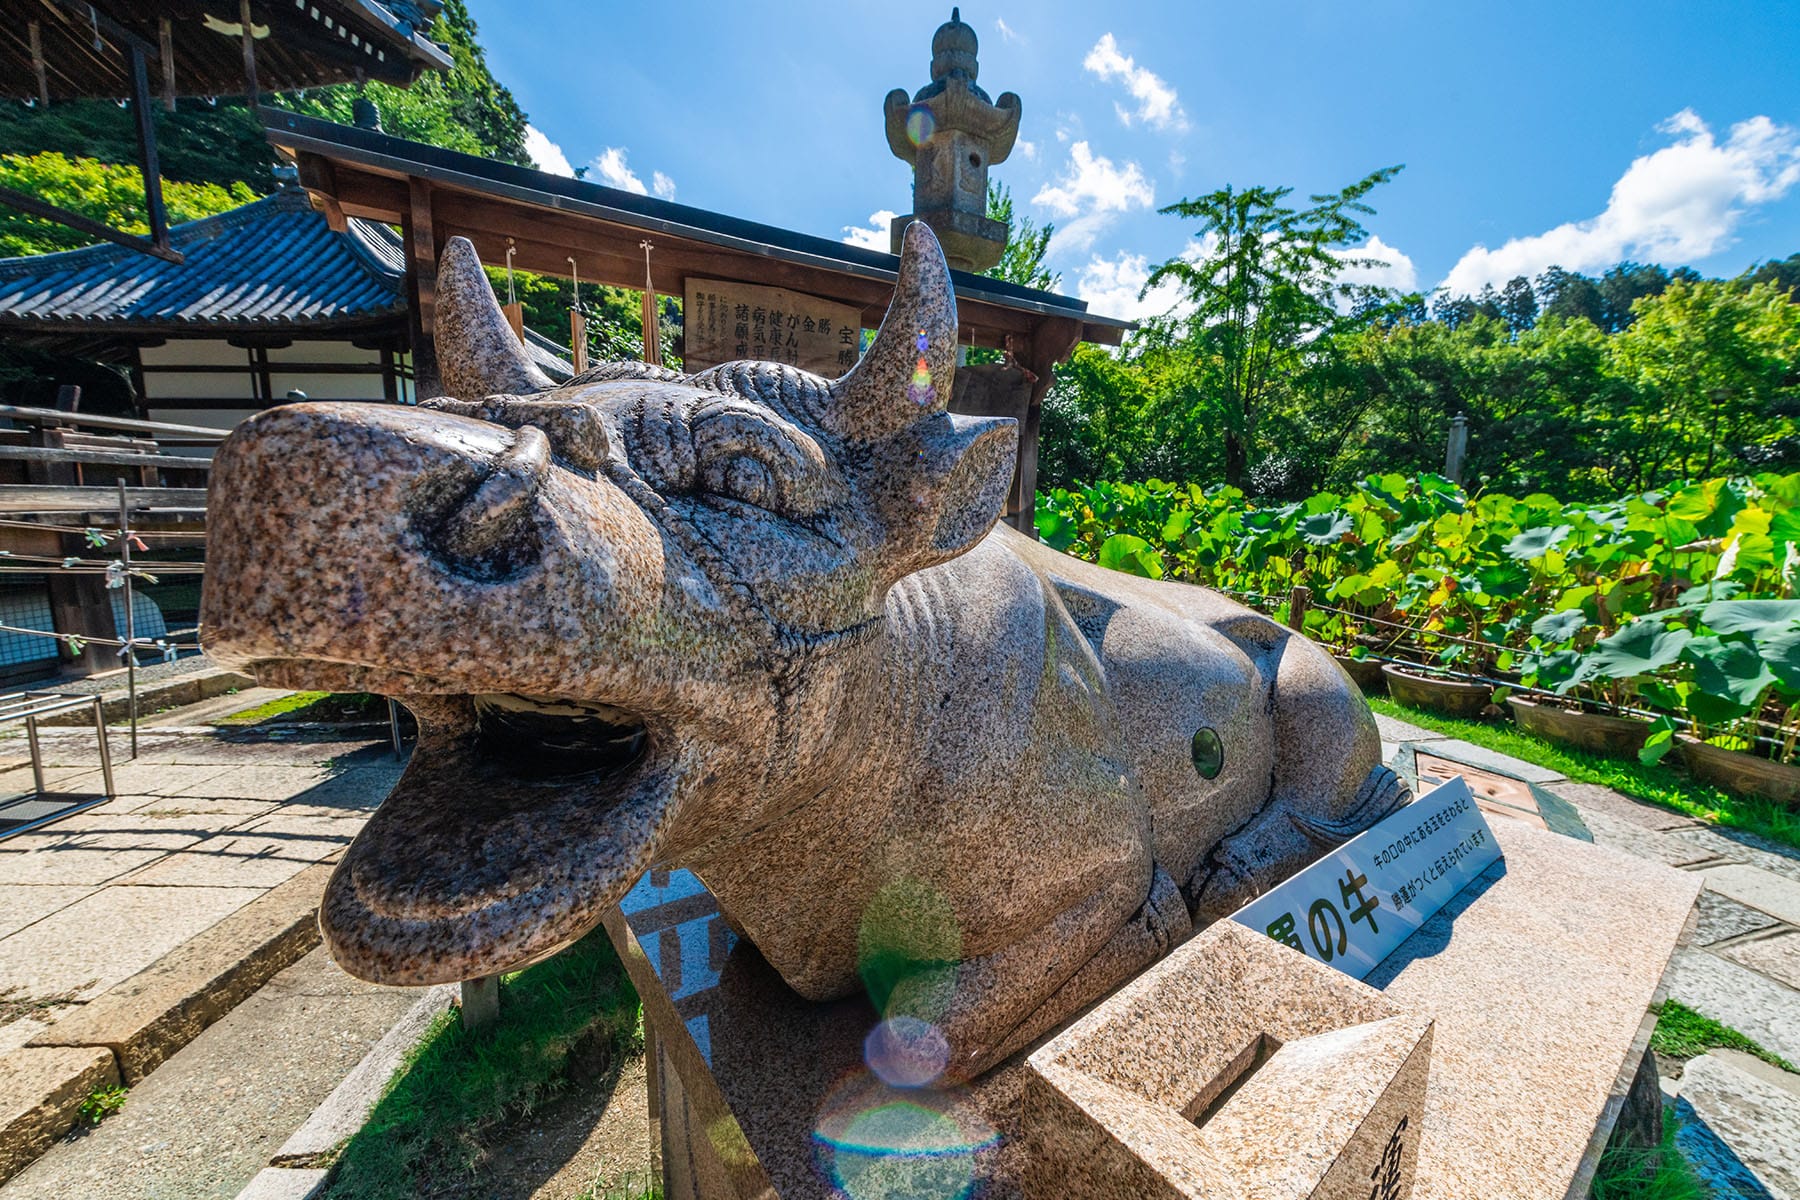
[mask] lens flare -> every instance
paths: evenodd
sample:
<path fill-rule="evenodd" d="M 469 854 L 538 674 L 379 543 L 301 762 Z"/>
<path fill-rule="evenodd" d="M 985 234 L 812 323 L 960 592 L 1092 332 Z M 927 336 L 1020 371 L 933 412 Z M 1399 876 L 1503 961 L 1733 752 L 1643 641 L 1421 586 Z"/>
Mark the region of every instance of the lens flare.
<path fill-rule="evenodd" d="M 929 108 L 923 105 L 913 105 L 909 111 L 906 123 L 906 132 L 909 140 L 913 146 L 920 147 L 926 144 L 935 133 L 935 117 Z"/>
<path fill-rule="evenodd" d="M 858 972 L 877 1011 L 885 1016 L 908 1015 L 927 1022 L 937 1021 L 955 987 L 955 965 L 963 958 L 959 923 L 947 896 L 933 883 L 909 875 L 886 883 L 867 904 L 858 927 Z"/>
<path fill-rule="evenodd" d="M 879 1079 L 892 1087 L 917 1088 L 931 1084 L 942 1074 L 949 1061 L 949 1044 L 943 1032 L 931 1023 L 908 1015 L 900 1015 L 879 1023 L 864 1041 L 864 1060 Z"/>
<path fill-rule="evenodd" d="M 975 1194 L 977 1184 L 987 1175 L 998 1139 L 994 1130 L 958 1094 L 928 1090 L 898 1091 L 869 1076 L 861 1074 L 835 1091 L 812 1134 L 817 1162 L 837 1189 L 852 1200 L 962 1200 Z"/>

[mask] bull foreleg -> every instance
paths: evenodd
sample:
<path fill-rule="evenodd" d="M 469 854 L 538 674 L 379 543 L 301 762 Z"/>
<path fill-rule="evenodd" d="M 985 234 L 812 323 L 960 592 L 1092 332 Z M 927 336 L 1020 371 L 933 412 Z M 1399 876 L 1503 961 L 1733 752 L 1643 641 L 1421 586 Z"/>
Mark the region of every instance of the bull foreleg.
<path fill-rule="evenodd" d="M 908 975 L 896 986 L 886 1007 L 888 1015 L 908 1014 L 931 1020 L 949 1043 L 951 1072 L 964 1077 L 979 1074 L 1056 1027 L 1158 958 L 1188 935 L 1192 927 L 1187 908 L 1171 877 L 1153 864 L 1147 894 L 1142 884 L 1114 886 L 1069 909 L 1013 945 L 989 955 Z M 1138 903 L 1134 913 L 1125 909 L 1134 899 Z"/>

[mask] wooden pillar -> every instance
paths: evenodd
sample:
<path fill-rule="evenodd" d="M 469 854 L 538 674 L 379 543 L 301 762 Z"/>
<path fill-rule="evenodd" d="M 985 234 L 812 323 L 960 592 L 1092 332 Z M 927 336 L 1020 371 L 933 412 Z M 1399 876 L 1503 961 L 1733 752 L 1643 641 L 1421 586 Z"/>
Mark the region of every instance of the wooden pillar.
<path fill-rule="evenodd" d="M 435 354 L 435 294 L 438 248 L 430 183 L 412 176 L 409 180 L 409 208 L 403 216 L 402 229 L 407 259 L 406 273 L 413 361 L 415 401 L 443 394 Z"/>
<path fill-rule="evenodd" d="M 1016 352 L 1022 365 L 1035 376 L 1029 409 L 1020 431 L 1018 468 L 1015 483 L 1018 502 L 1013 522 L 1016 528 L 1035 539 L 1035 495 L 1037 480 L 1038 442 L 1042 403 L 1054 381 L 1054 366 L 1069 355 L 1080 341 L 1081 325 L 1074 319 L 1057 317 L 1045 320 L 1034 331 L 1029 345 Z"/>
<path fill-rule="evenodd" d="M 246 94 L 247 104 L 253 108 L 259 104 L 260 99 L 253 29 L 253 17 L 250 0 L 240 0 L 239 10 L 242 29 L 242 51 L 246 82 Z"/>
<path fill-rule="evenodd" d="M 37 97 L 39 105 L 44 108 L 49 107 L 49 96 L 47 78 L 47 64 L 43 53 L 40 21 L 29 21 L 28 26 L 28 35 L 31 56 L 37 87 Z"/>
<path fill-rule="evenodd" d="M 166 111 L 175 112 L 177 108 L 174 56 L 172 38 L 172 21 L 166 16 L 159 19 L 159 36 L 162 77 L 162 99 Z"/>

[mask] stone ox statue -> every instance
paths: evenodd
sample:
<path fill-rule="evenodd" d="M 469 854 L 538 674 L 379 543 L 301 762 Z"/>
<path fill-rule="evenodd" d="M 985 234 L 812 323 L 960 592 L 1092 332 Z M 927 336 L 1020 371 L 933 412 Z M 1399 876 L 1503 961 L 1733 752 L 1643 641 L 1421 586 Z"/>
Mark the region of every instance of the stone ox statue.
<path fill-rule="evenodd" d="M 1206 589 L 1109 573 L 996 525 L 1015 465 L 1014 423 L 948 415 L 958 328 L 950 276 L 931 231 L 915 223 L 906 236 L 895 298 L 868 355 L 836 382 L 770 362 L 732 362 L 691 376 L 633 363 L 603 365 L 554 389 L 521 352 L 466 241 L 448 243 L 439 278 L 436 339 L 447 397 L 413 407 L 320 403 L 286 404 L 245 421 L 218 451 L 212 476 L 205 638 L 210 654 L 272 686 L 386 693 L 416 713 L 421 732 L 410 766 L 335 869 L 320 916 L 332 953 L 347 971 L 378 983 L 420 985 L 483 976 L 544 958 L 589 931 L 653 863 L 695 870 L 737 928 L 800 995 L 820 1001 L 868 988 L 881 1011 L 930 1023 L 955 1075 L 982 1071 L 1136 973 L 1205 920 L 1225 914 L 1402 802 L 1360 694 L 1318 646 Z"/>

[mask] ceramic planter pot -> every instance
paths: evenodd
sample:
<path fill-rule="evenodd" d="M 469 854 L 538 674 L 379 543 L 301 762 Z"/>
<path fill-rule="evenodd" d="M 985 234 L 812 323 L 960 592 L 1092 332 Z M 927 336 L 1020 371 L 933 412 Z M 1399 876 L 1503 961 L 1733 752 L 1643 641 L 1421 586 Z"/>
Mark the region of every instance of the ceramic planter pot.
<path fill-rule="evenodd" d="M 1698 780 L 1737 794 L 1761 797 L 1793 807 L 1800 807 L 1800 766 L 1779 763 L 1751 754 L 1710 745 L 1688 734 L 1678 733 L 1674 738 L 1686 768 Z"/>
<path fill-rule="evenodd" d="M 1460 718 L 1478 719 L 1491 700 L 1492 688 L 1488 685 L 1459 679 L 1415 673 L 1387 663 L 1382 669 L 1390 695 L 1401 703 Z"/>
<path fill-rule="evenodd" d="M 1334 658 L 1356 684 L 1365 696 L 1383 694 L 1387 691 L 1382 662 L 1372 659 L 1355 659 L 1346 655 L 1334 654 Z"/>
<path fill-rule="evenodd" d="M 1584 712 L 1529 700 L 1520 696 L 1509 696 L 1508 701 L 1519 727 L 1555 743 L 1576 749 L 1618 757 L 1634 757 L 1641 749 L 1649 731 L 1649 723 L 1638 719 Z"/>

